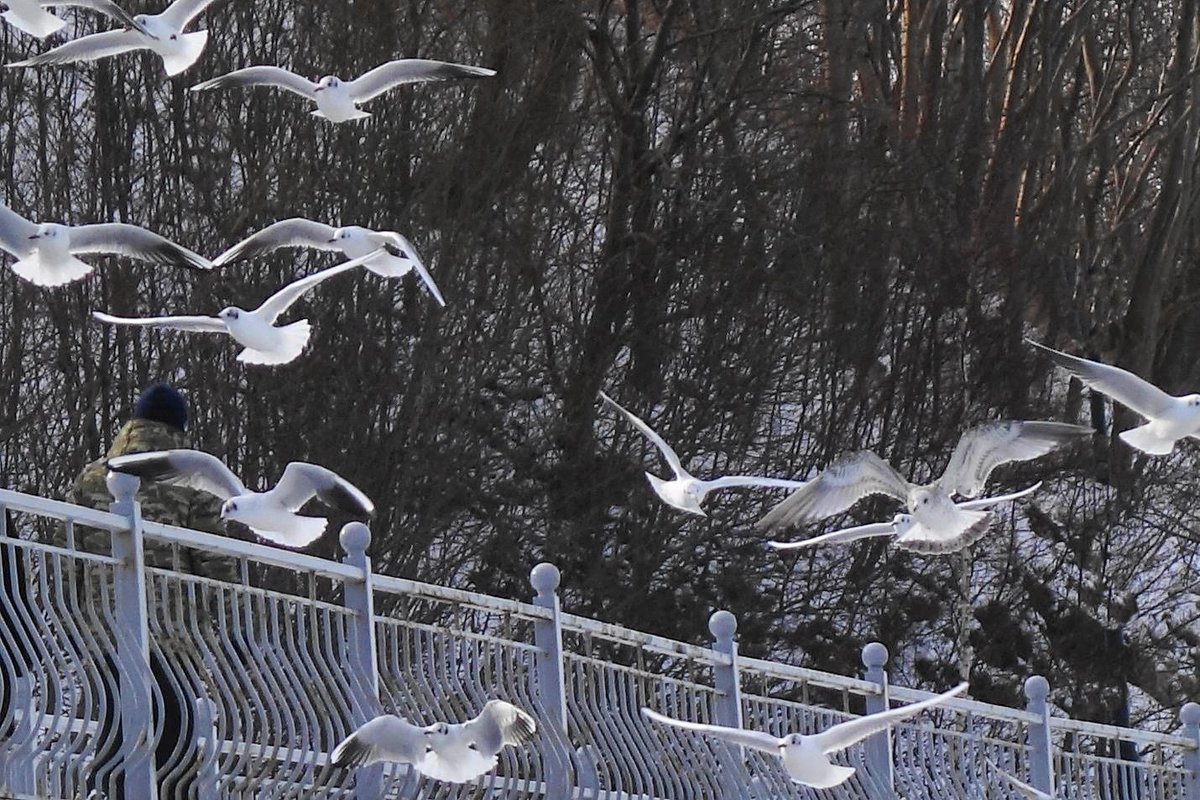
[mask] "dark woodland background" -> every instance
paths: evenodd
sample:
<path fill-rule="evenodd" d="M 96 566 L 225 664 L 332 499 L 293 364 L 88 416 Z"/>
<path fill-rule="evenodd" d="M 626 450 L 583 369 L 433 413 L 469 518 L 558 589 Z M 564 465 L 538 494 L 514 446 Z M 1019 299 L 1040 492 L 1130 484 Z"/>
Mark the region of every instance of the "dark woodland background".
<path fill-rule="evenodd" d="M 843 672 L 860 670 L 859 647 L 874 638 L 890 646 L 894 679 L 941 689 L 968 671 L 976 698 L 1021 705 L 1021 680 L 1035 671 L 1050 678 L 1056 703 L 1082 718 L 1171 728 L 1180 703 L 1198 696 L 1200 568 L 1195 442 L 1148 460 L 1110 438 L 1132 420 L 1050 370 L 1022 337 L 1126 366 L 1178 394 L 1200 386 L 1200 180 L 1200 14 L 1196 0 L 1160 1 L 577 0 L 392 1 L 218 0 L 194 27 L 212 31 L 202 61 L 172 82 L 148 53 L 78 67 L 0 71 L 0 199 L 35 220 L 141 223 L 211 257 L 261 226 L 292 215 L 401 231 L 414 240 L 450 303 L 440 310 L 411 278 L 389 282 L 370 274 L 326 283 L 288 316 L 315 322 L 310 351 L 282 369 L 243 369 L 228 338 L 106 329 L 88 319 L 93 308 L 117 314 L 212 313 L 230 302 L 256 303 L 292 277 L 337 259 L 295 250 L 199 276 L 108 258 L 89 280 L 53 292 L 0 276 L 0 482 L 19 490 L 60 497 L 81 465 L 104 452 L 142 386 L 166 378 L 193 401 L 192 443 L 223 458 L 251 484 L 273 481 L 290 459 L 320 462 L 353 480 L 377 502 L 372 556 L 382 572 L 527 598 L 529 568 L 546 559 L 562 568 L 567 609 L 674 637 L 705 642 L 709 612 L 724 607 L 739 615 L 742 652 Z M 654 499 L 641 472 L 667 470 L 643 437 L 596 402 L 602 387 L 657 428 L 698 475 L 736 471 L 804 478 L 842 450 L 871 446 L 916 479 L 940 472 L 963 428 L 998 417 L 1079 420 L 1098 428 L 1094 445 L 997 473 L 994 491 L 1047 481 L 1033 503 L 1000 513 L 992 535 L 962 557 L 920 558 L 875 541 L 780 558 L 748 526 L 782 495 L 732 491 L 711 496 L 706 520 L 679 514 Z M 400 55 L 460 61 L 498 69 L 494 80 L 400 89 L 372 102 L 366 124 L 328 125 L 295 95 L 265 90 L 189 93 L 186 87 L 241 66 L 275 62 L 307 76 L 353 75 Z M 45 46 L 6 27 L 0 34 L 0 61 L 15 61 Z M 888 519 L 894 508 L 867 503 L 852 518 Z M 337 555 L 333 530 L 315 552 Z"/>

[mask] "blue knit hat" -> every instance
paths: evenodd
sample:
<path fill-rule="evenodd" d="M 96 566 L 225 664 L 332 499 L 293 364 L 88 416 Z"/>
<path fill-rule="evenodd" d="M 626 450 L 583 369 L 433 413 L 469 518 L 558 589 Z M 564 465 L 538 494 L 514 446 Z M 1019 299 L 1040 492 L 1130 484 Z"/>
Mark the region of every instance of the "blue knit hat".
<path fill-rule="evenodd" d="M 136 401 L 133 412 L 133 418 L 155 421 L 171 426 L 181 432 L 186 430 L 188 419 L 187 403 L 182 395 L 168 383 L 160 383 L 147 388 Z"/>

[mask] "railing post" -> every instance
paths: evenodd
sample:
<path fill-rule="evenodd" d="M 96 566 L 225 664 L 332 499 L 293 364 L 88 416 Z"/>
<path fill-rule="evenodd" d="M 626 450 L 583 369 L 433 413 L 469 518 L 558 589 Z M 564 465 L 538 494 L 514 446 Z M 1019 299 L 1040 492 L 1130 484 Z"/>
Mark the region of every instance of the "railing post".
<path fill-rule="evenodd" d="M 1200 800 L 1200 705 L 1190 701 L 1181 708 L 1180 717 L 1184 725 L 1184 736 L 1192 741 L 1196 746 L 1183 754 L 1184 766 L 1189 772 L 1186 800 Z"/>
<path fill-rule="evenodd" d="M 341 529 L 339 536 L 340 544 L 345 552 L 344 563 L 362 570 L 362 581 L 346 581 L 343 588 L 345 606 L 355 612 L 350 628 L 349 656 L 352 673 L 357 676 L 353 725 L 357 727 L 375 717 L 379 711 L 379 681 L 373 605 L 373 574 L 370 560 L 366 553 L 371 537 L 369 528 L 361 522 L 350 522 Z M 355 799 L 360 800 L 377 800 L 384 797 L 384 764 L 358 768 L 355 775 Z"/>
<path fill-rule="evenodd" d="M 729 665 L 714 665 L 714 686 L 718 692 L 715 701 L 715 722 L 720 725 L 738 728 L 743 727 L 740 691 L 740 677 L 737 656 L 737 643 L 735 639 L 737 628 L 737 620 L 735 615 L 725 610 L 718 610 L 711 615 L 709 621 L 709 629 L 714 639 L 714 650 L 730 657 Z"/>
<path fill-rule="evenodd" d="M 148 617 L 142 523 L 139 504 L 133 500 L 141 481 L 135 476 L 110 471 L 106 479 L 107 487 L 114 498 L 110 512 L 129 518 L 128 529 L 112 532 L 112 555 L 116 562 L 114 569 L 116 661 L 119 673 L 119 696 L 117 705 L 121 731 L 121 765 L 123 773 L 123 797 L 132 800 L 156 800 L 158 795 L 154 761 L 151 670 L 150 663 Z"/>
<path fill-rule="evenodd" d="M 1038 717 L 1040 722 L 1032 724 L 1027 733 L 1027 742 L 1030 752 L 1030 782 L 1035 788 L 1052 795 L 1054 787 L 1050 717 L 1047 700 L 1050 689 L 1048 681 L 1043 676 L 1033 675 L 1024 682 L 1024 691 L 1027 698 L 1026 710 Z"/>
<path fill-rule="evenodd" d="M 570 744 L 566 726 L 568 722 L 560 600 L 556 592 L 561 580 L 560 570 L 552 564 L 544 562 L 534 567 L 530 575 L 530 582 L 536 593 L 532 601 L 534 605 L 549 610 L 551 615 L 549 620 L 536 619 L 534 626 L 534 637 L 537 648 L 535 672 L 535 693 L 550 721 L 556 728 L 561 742 Z M 571 778 L 569 764 L 565 757 L 549 757 L 544 760 L 546 796 L 550 798 L 567 797 L 571 794 Z M 550 748 L 556 755 L 558 748 Z"/>
<path fill-rule="evenodd" d="M 875 714 L 889 709 L 889 677 L 886 667 L 889 657 L 889 652 L 886 646 L 879 642 L 871 642 L 864 646 L 861 652 L 861 659 L 865 668 L 864 679 L 879 686 L 879 694 L 867 695 L 865 699 L 865 709 L 867 714 Z M 894 766 L 892 756 L 891 727 L 884 731 L 870 736 L 864 743 L 865 756 L 870 772 L 881 783 L 894 791 Z"/>

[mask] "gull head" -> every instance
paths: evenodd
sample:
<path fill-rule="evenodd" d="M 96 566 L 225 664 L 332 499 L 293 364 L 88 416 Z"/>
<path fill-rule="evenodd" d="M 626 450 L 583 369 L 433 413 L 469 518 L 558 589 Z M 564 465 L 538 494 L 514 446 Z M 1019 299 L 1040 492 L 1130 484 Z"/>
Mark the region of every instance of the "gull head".
<path fill-rule="evenodd" d="M 138 14 L 133 17 L 134 30 L 155 40 L 165 39 L 176 39 L 178 32 L 173 30 L 155 15 Z"/>
<path fill-rule="evenodd" d="M 66 231 L 63 226 L 53 223 L 44 223 L 37 226 L 36 232 L 30 235 L 28 239 L 35 240 L 44 240 L 47 242 L 53 242 L 57 240 L 61 237 L 65 240 L 67 237 Z"/>
<path fill-rule="evenodd" d="M 1180 398 L 1186 406 L 1193 408 L 1200 408 L 1200 394 L 1192 394 L 1190 395 L 1186 395 Z"/>
<path fill-rule="evenodd" d="M 934 487 L 921 487 L 912 491 L 909 500 L 910 511 L 916 512 L 918 509 L 929 510 L 935 507 L 938 495 L 938 490 Z"/>
<path fill-rule="evenodd" d="M 225 501 L 220 510 L 220 516 L 222 519 L 235 520 L 239 519 L 239 503 L 235 497 Z"/>
<path fill-rule="evenodd" d="M 336 89 L 341 86 L 341 82 L 339 78 L 332 75 L 321 77 L 313 91 L 320 91 L 331 88 Z"/>
<path fill-rule="evenodd" d="M 449 734 L 450 730 L 449 724 L 445 722 L 437 722 L 425 728 L 424 731 L 425 735 L 430 736 L 445 736 Z"/>
<path fill-rule="evenodd" d="M 339 228 L 334 231 L 333 236 L 329 241 L 330 244 L 335 244 L 344 245 L 358 241 L 362 241 L 366 239 L 367 230 L 358 226 L 348 226 Z"/>
<path fill-rule="evenodd" d="M 238 320 L 242 314 L 247 313 L 240 309 L 232 306 L 222 309 L 217 315 L 219 319 L 226 322 L 230 322 Z"/>

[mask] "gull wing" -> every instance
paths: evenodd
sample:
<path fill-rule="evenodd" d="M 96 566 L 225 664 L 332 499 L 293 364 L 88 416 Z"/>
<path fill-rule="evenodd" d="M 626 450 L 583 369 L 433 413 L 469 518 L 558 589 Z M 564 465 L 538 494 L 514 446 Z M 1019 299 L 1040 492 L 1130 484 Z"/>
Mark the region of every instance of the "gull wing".
<path fill-rule="evenodd" d="M 151 327 L 192 332 L 225 333 L 229 332 L 223 322 L 218 318 L 202 316 L 170 316 L 143 318 L 130 318 L 118 317 L 95 311 L 91 315 L 100 322 L 115 325 L 142 327 Z"/>
<path fill-rule="evenodd" d="M 668 463 L 676 478 L 690 476 L 684 469 L 677 454 L 659 435 L 642 420 L 619 404 L 602 391 L 598 393 L 602 399 L 620 412 L 642 432 L 659 450 Z"/>
<path fill-rule="evenodd" d="M 178 31 L 182 31 L 192 20 L 206 9 L 215 0 L 176 0 L 159 15 L 159 19 L 172 26 Z"/>
<path fill-rule="evenodd" d="M 734 746 L 742 746 L 779 756 L 782 739 L 764 732 L 690 722 L 663 715 L 643 707 L 640 712 L 649 719 L 655 722 L 714 737 Z"/>
<path fill-rule="evenodd" d="M 119 456 L 107 460 L 109 470 L 133 475 L 150 480 L 195 488 L 215 495 L 223 500 L 247 494 L 248 490 L 240 480 L 221 460 L 210 454 L 200 451 L 185 449 L 177 449 Z"/>
<path fill-rule="evenodd" d="M 939 482 L 946 491 L 968 497 L 976 497 L 982 491 L 991 472 L 1002 463 L 1031 460 L 1046 454 L 1061 446 L 1091 436 L 1094 431 L 1089 427 L 1065 423 L 1051 422 L 998 421 L 984 424 L 966 431 L 961 437 Z"/>
<path fill-rule="evenodd" d="M 231 247 L 212 261 L 215 267 L 259 256 L 283 247 L 311 247 L 323 250 L 338 250 L 332 242 L 336 229 L 326 224 L 302 218 L 291 218 L 274 223 L 244 239 Z"/>
<path fill-rule="evenodd" d="M 960 508 L 967 510 L 985 510 L 1005 502 L 1018 500 L 1035 492 L 1042 486 L 1041 481 L 1019 491 L 1003 495 L 965 501 L 955 504 Z"/>
<path fill-rule="evenodd" d="M 239 69 L 192 86 L 189 91 L 203 91 L 213 89 L 240 87 L 267 86 L 281 88 L 315 101 L 315 92 L 316 84 L 281 67 L 270 65 L 260 65 Z"/>
<path fill-rule="evenodd" d="M 103 223 L 72 227 L 69 232 L 71 253 L 115 253 L 151 262 L 155 264 L 201 270 L 208 270 L 212 268 L 211 262 L 199 255 L 157 234 L 138 226 L 121 223 Z"/>
<path fill-rule="evenodd" d="M 331 764 L 336 767 L 352 768 L 386 760 L 414 764 L 422 760 L 427 752 L 426 738 L 423 729 L 416 726 L 397 716 L 383 715 L 375 718 L 361 726 L 353 733 L 336 746 L 331 755 Z"/>
<path fill-rule="evenodd" d="M 1070 355 L 1027 339 L 1028 343 L 1047 354 L 1054 363 L 1078 379 L 1085 385 L 1107 395 L 1146 418 L 1150 419 L 1163 415 L 1174 403 L 1174 398 L 1149 382 L 1122 368 Z"/>
<path fill-rule="evenodd" d="M 779 503 L 754 526 L 761 530 L 774 530 L 805 522 L 814 521 L 843 512 L 865 497 L 881 493 L 903 502 L 907 500 L 908 483 L 892 466 L 871 451 L 864 450 L 841 455 L 829 464 L 819 475 Z"/>
<path fill-rule="evenodd" d="M 421 82 L 468 78 L 481 78 L 495 76 L 494 70 L 466 65 L 423 59 L 399 59 L 381 65 L 348 82 L 346 86 L 352 98 L 359 103 L 369 100 L 398 85 Z"/>
<path fill-rule="evenodd" d="M 381 248 L 359 258 L 353 259 L 342 264 L 322 270 L 286 285 L 266 300 L 253 312 L 271 324 L 284 312 L 302 296 L 322 281 L 360 266 L 366 261 L 380 253 Z"/>
<path fill-rule="evenodd" d="M 783 488 L 795 490 L 805 486 L 807 482 L 787 479 L 782 479 L 752 476 L 732 475 L 734 476 L 724 476 L 702 482 L 710 489 L 745 487 Z"/>
<path fill-rule="evenodd" d="M 373 503 L 358 488 L 332 471 L 317 465 L 301 462 L 292 462 L 287 465 L 281 478 L 272 492 L 283 507 L 295 513 L 314 496 L 330 507 L 361 516 L 371 516 L 374 511 Z"/>
<path fill-rule="evenodd" d="M 0 247 L 18 257 L 24 257 L 31 249 L 30 237 L 37 233 L 38 226 L 10 209 L 6 205 L 0 204 Z"/>
<path fill-rule="evenodd" d="M 780 551 L 802 549 L 827 544 L 842 544 L 865 538 L 897 535 L 897 528 L 894 521 L 884 523 L 875 523 L 842 529 L 804 540 L 788 543 L 776 541 L 770 541 L 766 544 L 773 549 Z"/>
<path fill-rule="evenodd" d="M 1006 772 L 990 759 L 985 759 L 991 770 L 1013 789 L 1023 796 L 1032 800 L 1056 800 L 1053 796 L 1038 789 L 1020 780 Z"/>
<path fill-rule="evenodd" d="M 501 700 L 490 700 L 476 717 L 463 724 L 464 732 L 469 740 L 476 744 L 478 751 L 486 755 L 495 755 L 506 745 L 522 746 L 533 740 L 537 731 L 536 720 L 526 712 L 512 704 Z"/>
<path fill-rule="evenodd" d="M 115 20 L 125 27 L 137 30 L 145 34 L 150 35 L 134 18 L 133 16 L 111 0 L 40 0 L 39 4 L 43 7 L 53 7 L 58 6 L 82 8 L 98 12 Z"/>
<path fill-rule="evenodd" d="M 953 689 L 924 701 L 856 718 L 833 726 L 818 734 L 812 736 L 823 753 L 830 754 L 847 748 L 862 740 L 926 709 L 937 705 L 965 691 L 968 687 L 968 683 L 961 683 Z"/>
<path fill-rule="evenodd" d="M 135 30 L 114 30 L 84 36 L 23 61 L 10 63 L 7 67 L 22 67 L 65 64 L 80 61 L 94 60 L 134 50 L 148 47 L 151 40 Z"/>
<path fill-rule="evenodd" d="M 445 301 L 439 289 L 411 243 L 407 238 L 400 234 L 392 231 L 375 233 L 382 239 L 384 248 L 390 254 L 410 261 L 418 274 L 435 300 L 442 308 L 446 305 Z"/>

